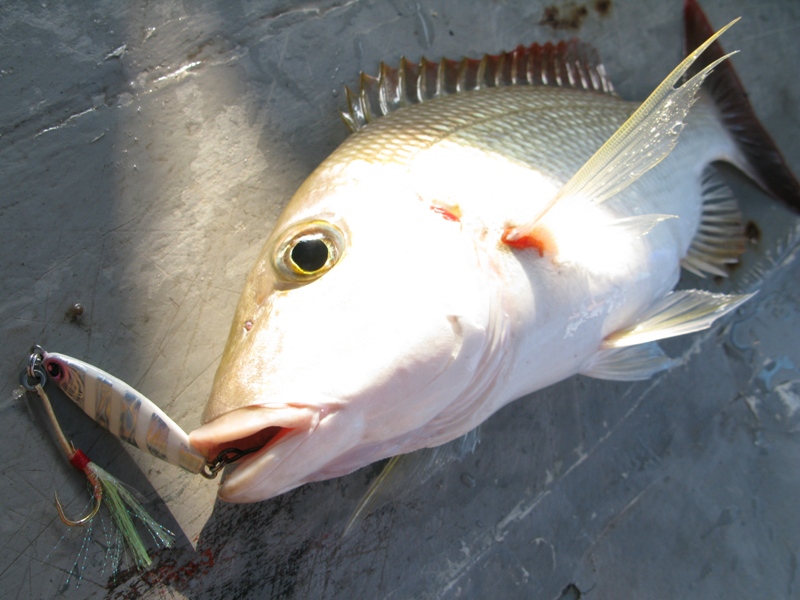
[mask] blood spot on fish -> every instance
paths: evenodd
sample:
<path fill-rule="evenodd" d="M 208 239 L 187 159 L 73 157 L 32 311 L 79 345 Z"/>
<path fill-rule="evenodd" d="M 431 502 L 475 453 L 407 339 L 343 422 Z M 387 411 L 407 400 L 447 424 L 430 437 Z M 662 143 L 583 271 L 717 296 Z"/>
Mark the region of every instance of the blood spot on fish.
<path fill-rule="evenodd" d="M 519 249 L 536 249 L 541 257 L 547 254 L 555 254 L 557 249 L 555 241 L 550 231 L 542 226 L 537 226 L 528 235 L 513 239 L 509 239 L 509 234 L 515 228 L 509 227 L 505 230 L 501 238 L 502 242 L 511 247 Z"/>
<path fill-rule="evenodd" d="M 446 220 L 456 222 L 460 222 L 460 212 L 456 206 L 452 211 L 440 206 L 431 205 L 431 210 L 439 215 Z"/>

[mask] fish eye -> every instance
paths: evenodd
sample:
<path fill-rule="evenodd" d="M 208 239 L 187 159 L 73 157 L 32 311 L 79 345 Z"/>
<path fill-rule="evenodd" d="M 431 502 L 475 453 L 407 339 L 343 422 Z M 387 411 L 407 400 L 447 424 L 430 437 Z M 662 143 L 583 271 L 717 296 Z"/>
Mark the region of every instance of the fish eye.
<path fill-rule="evenodd" d="M 274 266 L 279 276 L 289 282 L 308 282 L 314 280 L 332 268 L 338 261 L 344 249 L 344 235 L 340 229 L 326 221 L 312 221 L 294 226 L 287 230 L 282 237 L 283 241 L 277 245 L 274 257 Z"/>

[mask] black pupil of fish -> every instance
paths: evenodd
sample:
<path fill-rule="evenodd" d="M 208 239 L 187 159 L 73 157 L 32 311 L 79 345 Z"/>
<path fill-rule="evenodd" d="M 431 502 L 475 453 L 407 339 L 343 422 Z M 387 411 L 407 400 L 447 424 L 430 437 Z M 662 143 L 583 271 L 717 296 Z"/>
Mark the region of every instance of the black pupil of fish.
<path fill-rule="evenodd" d="M 326 263 L 328 259 L 328 247 L 322 239 L 300 239 L 291 250 L 291 259 L 299 268 L 306 272 L 312 273 L 322 268 Z"/>

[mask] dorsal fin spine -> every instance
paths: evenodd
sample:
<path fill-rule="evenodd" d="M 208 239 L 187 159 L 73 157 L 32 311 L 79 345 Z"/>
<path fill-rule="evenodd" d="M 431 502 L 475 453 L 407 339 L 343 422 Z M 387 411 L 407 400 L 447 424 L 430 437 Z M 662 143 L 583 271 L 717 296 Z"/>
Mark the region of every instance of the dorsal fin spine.
<path fill-rule="evenodd" d="M 567 42 L 536 44 L 527 47 L 519 45 L 514 50 L 493 55 L 487 54 L 479 59 L 464 58 L 458 61 L 443 58 L 435 64 L 423 58 L 416 64 L 402 58 L 396 70 L 381 62 L 378 78 L 363 74 L 360 78 L 358 94 L 346 89 L 347 107 L 340 113 L 350 131 L 357 131 L 377 118 L 402 107 L 455 93 L 512 85 L 557 86 L 609 94 L 615 93 L 595 50 L 591 47 L 576 40 Z"/>
<path fill-rule="evenodd" d="M 422 102 L 427 92 L 427 81 L 428 61 L 423 57 L 422 57 L 418 74 L 417 83 L 417 101 Z"/>
<path fill-rule="evenodd" d="M 436 86 L 436 90 L 435 97 L 442 97 L 445 93 L 445 87 L 444 83 L 445 79 L 446 59 L 443 58 L 439 61 L 437 69 Z"/>
<path fill-rule="evenodd" d="M 519 81 L 518 76 L 520 47 L 518 46 L 511 54 L 511 85 L 518 85 Z"/>
<path fill-rule="evenodd" d="M 408 105 L 407 90 L 407 62 L 404 56 L 400 61 L 400 65 L 397 72 L 398 77 L 397 88 L 397 95 L 400 107 Z"/>
<path fill-rule="evenodd" d="M 360 79 L 360 88 L 359 99 L 364 117 L 367 123 L 369 123 L 373 121 L 370 99 L 368 93 L 371 84 L 370 77 L 362 72 Z"/>
<path fill-rule="evenodd" d="M 476 76 L 477 80 L 477 89 L 481 89 L 485 87 L 484 81 L 485 79 L 488 60 L 488 56 L 484 55 L 480 61 L 478 67 Z"/>
<path fill-rule="evenodd" d="M 380 107 L 383 114 L 386 114 L 391 100 L 390 80 L 386 75 L 387 67 L 385 63 L 381 62 L 380 64 L 379 87 L 379 93 Z"/>
<path fill-rule="evenodd" d="M 467 85 L 466 79 L 467 71 L 467 59 L 462 59 L 459 63 L 458 67 L 456 85 L 456 92 L 461 93 L 467 89 L 466 85 Z"/>

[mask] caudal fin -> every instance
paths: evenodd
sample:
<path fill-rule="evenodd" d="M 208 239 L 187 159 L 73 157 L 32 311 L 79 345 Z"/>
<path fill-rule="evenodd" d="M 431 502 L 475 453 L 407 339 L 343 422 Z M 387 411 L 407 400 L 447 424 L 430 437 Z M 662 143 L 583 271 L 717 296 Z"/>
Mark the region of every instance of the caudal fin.
<path fill-rule="evenodd" d="M 766 192 L 785 203 L 795 211 L 800 213 L 800 184 L 787 165 L 781 153 L 770 136 L 757 118 L 730 60 L 718 64 L 706 81 L 703 88 L 712 98 L 726 127 L 749 164 L 750 174 Z M 685 41 L 687 52 L 693 50 L 712 35 L 714 30 L 696 0 L 685 0 L 684 11 Z M 692 66 L 686 76 L 687 78 L 726 54 L 719 43 L 715 41 Z"/>

